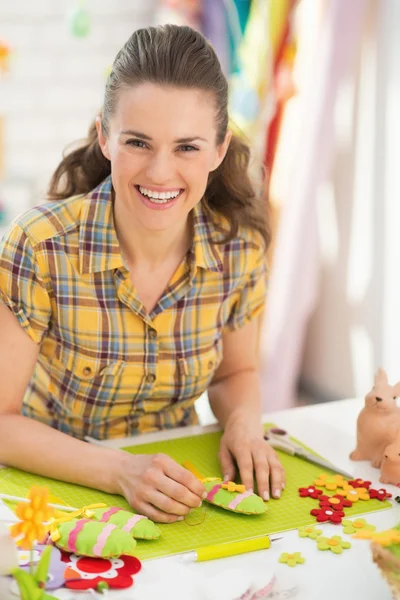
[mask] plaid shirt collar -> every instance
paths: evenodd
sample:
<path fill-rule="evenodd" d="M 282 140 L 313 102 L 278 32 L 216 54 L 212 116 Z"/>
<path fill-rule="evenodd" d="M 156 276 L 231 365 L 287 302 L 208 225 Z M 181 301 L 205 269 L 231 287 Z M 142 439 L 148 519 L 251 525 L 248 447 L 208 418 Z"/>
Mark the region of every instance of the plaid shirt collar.
<path fill-rule="evenodd" d="M 112 185 L 111 176 L 109 176 L 83 199 L 79 236 L 80 270 L 82 274 L 101 272 L 122 267 L 124 263 L 114 224 L 112 196 Z M 215 228 L 204 212 L 200 201 L 193 209 L 194 240 L 190 254 L 196 266 L 217 272 L 223 271 L 223 267 L 220 246 L 209 242 L 215 235 Z"/>

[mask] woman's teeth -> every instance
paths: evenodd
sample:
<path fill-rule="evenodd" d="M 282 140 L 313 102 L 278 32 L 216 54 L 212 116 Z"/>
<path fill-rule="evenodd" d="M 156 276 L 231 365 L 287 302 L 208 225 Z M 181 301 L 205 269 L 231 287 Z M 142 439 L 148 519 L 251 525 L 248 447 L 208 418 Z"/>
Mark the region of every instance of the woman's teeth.
<path fill-rule="evenodd" d="M 176 198 L 180 194 L 180 190 L 176 191 L 164 192 L 155 192 L 143 187 L 137 186 L 141 194 L 149 198 L 153 202 L 158 204 L 162 204 L 166 203 L 172 199 Z"/>

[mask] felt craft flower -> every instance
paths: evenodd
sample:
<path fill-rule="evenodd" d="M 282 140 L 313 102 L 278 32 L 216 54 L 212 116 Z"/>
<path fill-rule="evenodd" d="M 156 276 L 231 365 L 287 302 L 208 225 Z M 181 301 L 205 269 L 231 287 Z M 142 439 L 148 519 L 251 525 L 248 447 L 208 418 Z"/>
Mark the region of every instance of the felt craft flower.
<path fill-rule="evenodd" d="M 382 546 L 388 546 L 400 543 L 400 531 L 396 529 L 392 529 L 381 532 L 365 531 L 362 530 L 353 535 L 354 538 L 361 539 L 371 540 Z"/>
<path fill-rule="evenodd" d="M 331 497 L 322 494 L 319 498 L 320 508 L 330 508 L 336 511 L 338 510 L 342 512 L 345 507 L 352 507 L 352 502 L 343 497 L 338 494 Z"/>
<path fill-rule="evenodd" d="M 63 586 L 65 581 L 64 577 L 65 565 L 62 561 L 61 551 L 52 545 L 48 572 L 47 575 L 47 580 L 45 584 L 45 589 L 50 590 L 54 590 Z M 18 551 L 19 567 L 27 572 L 30 572 L 30 568 L 31 563 L 37 565 L 44 551 L 49 546 L 43 545 L 37 545 L 35 544 L 32 552 L 22 551 Z"/>
<path fill-rule="evenodd" d="M 376 527 L 368 524 L 365 520 L 366 519 L 358 518 L 352 521 L 347 519 L 342 521 L 343 532 L 346 534 L 351 535 L 357 532 L 364 531 L 375 531 Z"/>
<path fill-rule="evenodd" d="M 300 552 L 290 553 L 292 554 L 288 553 L 284 552 L 285 553 L 282 553 L 279 559 L 279 562 L 282 563 L 286 564 L 291 567 L 294 567 L 299 564 L 303 564 L 306 560 L 302 557 Z"/>
<path fill-rule="evenodd" d="M 325 474 L 321 474 L 314 482 L 314 484 L 320 487 L 324 487 L 328 490 L 335 491 L 339 488 L 344 488 L 347 484 L 342 475 L 336 475 L 330 476 Z"/>
<path fill-rule="evenodd" d="M 221 485 L 222 489 L 226 489 L 229 492 L 233 492 L 244 493 L 246 490 L 245 486 L 241 484 L 237 484 L 234 482 L 229 481 L 227 482 L 226 482 Z"/>
<path fill-rule="evenodd" d="M 322 534 L 322 530 L 314 528 L 316 527 L 312 525 L 310 526 L 303 526 L 298 528 L 299 536 L 299 537 L 304 538 L 309 538 L 315 540 Z"/>
<path fill-rule="evenodd" d="M 336 554 L 341 554 L 344 549 L 348 549 L 352 546 L 350 543 L 345 541 L 339 536 L 333 536 L 329 538 L 323 537 L 318 538 L 317 542 L 317 546 L 319 550 L 324 551 L 329 550 Z"/>
<path fill-rule="evenodd" d="M 383 501 L 392 497 L 392 494 L 388 493 L 384 488 L 379 489 L 379 490 L 371 488 L 370 490 L 369 488 L 369 493 L 370 499 L 376 499 L 382 501 Z"/>
<path fill-rule="evenodd" d="M 105 582 L 109 588 L 123 589 L 128 588 L 134 583 L 133 576 L 141 570 L 141 562 L 135 557 L 122 555 L 118 558 L 109 559 L 84 557 L 63 552 L 63 558 L 65 569 L 65 586 L 70 589 L 80 590 L 97 589 Z"/>
<path fill-rule="evenodd" d="M 316 517 L 317 522 L 330 522 L 335 524 L 339 524 L 342 522 L 342 518 L 346 515 L 343 511 L 334 510 L 330 508 L 319 508 L 315 509 L 312 509 L 310 512 L 311 515 Z"/>
<path fill-rule="evenodd" d="M 337 494 L 344 497 L 349 500 L 353 503 L 359 500 L 363 500 L 365 501 L 370 499 L 370 497 L 367 489 L 363 488 L 353 488 L 349 486 L 342 490 L 338 490 Z"/>
<path fill-rule="evenodd" d="M 371 481 L 365 481 L 359 478 L 356 478 L 358 479 L 348 481 L 348 485 L 352 486 L 353 488 L 357 488 L 361 487 L 367 489 L 369 489 L 371 485 Z"/>
<path fill-rule="evenodd" d="M 314 499 L 318 499 L 319 496 L 323 494 L 322 490 L 318 489 L 314 486 L 310 486 L 306 488 L 300 488 L 298 489 L 300 497 L 310 497 Z"/>
<path fill-rule="evenodd" d="M 40 542 L 44 541 L 47 535 L 47 530 L 44 523 L 50 520 L 54 513 L 53 509 L 48 506 L 48 501 L 49 493 L 47 488 L 42 488 L 34 485 L 30 490 L 27 497 L 30 502 L 22 502 L 17 505 L 15 512 L 20 521 L 10 528 L 10 532 L 16 541 L 17 546 L 27 550 L 31 550 L 34 542 Z"/>

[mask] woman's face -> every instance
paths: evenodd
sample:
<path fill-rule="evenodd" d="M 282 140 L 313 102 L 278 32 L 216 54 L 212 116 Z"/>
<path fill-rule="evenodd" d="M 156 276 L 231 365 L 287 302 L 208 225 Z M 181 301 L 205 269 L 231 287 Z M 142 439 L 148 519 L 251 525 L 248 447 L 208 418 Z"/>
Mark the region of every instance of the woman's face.
<path fill-rule="evenodd" d="M 138 226 L 153 231 L 173 230 L 186 223 L 188 214 L 201 199 L 205 191 L 209 173 L 217 168 L 225 156 L 231 135 L 229 131 L 222 145 L 216 145 L 215 107 L 212 99 L 204 92 L 198 90 L 164 87 L 149 83 L 145 83 L 120 92 L 116 112 L 110 120 L 108 138 L 102 135 L 99 118 L 97 124 L 100 145 L 104 154 L 111 162 L 112 178 L 116 196 L 116 206 L 125 217 L 133 219 Z"/>

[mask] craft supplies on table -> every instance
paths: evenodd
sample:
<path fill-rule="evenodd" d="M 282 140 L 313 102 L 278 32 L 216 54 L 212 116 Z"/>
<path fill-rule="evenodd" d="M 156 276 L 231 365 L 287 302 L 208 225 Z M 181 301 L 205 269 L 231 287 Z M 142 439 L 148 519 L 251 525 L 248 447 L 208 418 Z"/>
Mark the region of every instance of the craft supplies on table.
<path fill-rule="evenodd" d="M 280 500 L 271 499 L 268 503 L 268 511 L 261 515 L 241 515 L 204 503 L 202 507 L 195 509 L 182 521 L 169 525 L 159 524 L 161 535 L 159 539 L 147 542 L 139 540 L 136 549 L 136 555 L 142 560 L 187 552 L 210 545 L 241 541 L 264 535 L 271 535 L 315 523 L 315 519 L 310 514 L 310 510 L 315 508 L 315 500 L 311 498 L 300 498 L 298 489 L 316 480 L 321 473 L 321 468 L 311 463 L 277 450 L 280 459 L 287 473 L 287 484 Z M 25 496 L 32 485 L 48 486 L 51 494 L 66 504 L 75 507 L 102 502 L 108 505 L 129 509 L 128 503 L 123 498 L 72 484 L 49 479 L 10 468 L 0 469 L 0 491 L 6 493 L 19 496 Z M 184 437 L 125 448 L 127 452 L 145 454 L 166 453 L 181 464 L 187 459 L 203 474 L 213 476 L 221 476 L 218 455 L 221 431 L 194 436 Z M 350 508 L 346 510 L 346 518 L 390 507 L 392 503 L 375 499 L 367 502 L 357 502 Z"/>

